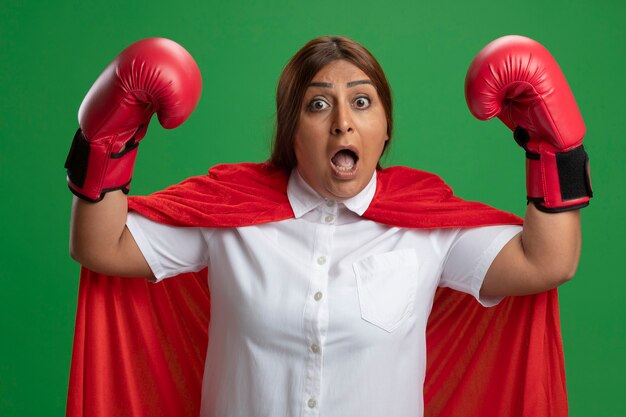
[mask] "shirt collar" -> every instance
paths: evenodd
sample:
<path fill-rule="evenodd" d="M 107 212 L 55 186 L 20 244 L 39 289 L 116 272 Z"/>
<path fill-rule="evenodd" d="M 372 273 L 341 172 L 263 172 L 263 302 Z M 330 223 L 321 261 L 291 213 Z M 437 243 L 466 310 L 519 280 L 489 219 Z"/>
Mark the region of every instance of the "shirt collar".
<path fill-rule="evenodd" d="M 287 193 L 290 204 L 296 218 L 299 218 L 322 204 L 329 201 L 322 197 L 302 178 L 297 169 L 294 168 L 289 179 L 287 189 Z M 342 204 L 351 211 L 361 216 L 367 209 L 373 199 L 376 189 L 376 170 L 369 182 L 363 190 L 352 198 L 336 201 Z"/>

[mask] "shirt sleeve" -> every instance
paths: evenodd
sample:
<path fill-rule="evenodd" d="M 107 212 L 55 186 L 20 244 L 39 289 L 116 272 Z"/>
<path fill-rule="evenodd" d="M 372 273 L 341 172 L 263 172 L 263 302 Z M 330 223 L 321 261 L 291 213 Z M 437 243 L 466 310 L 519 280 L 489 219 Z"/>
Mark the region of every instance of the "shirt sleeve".
<path fill-rule="evenodd" d="M 211 233 L 209 229 L 190 227 L 178 227 L 162 224 L 151 220 L 135 212 L 128 213 L 126 224 L 150 267 L 157 281 L 183 273 L 198 271 L 207 266 L 209 260 L 206 240 Z"/>
<path fill-rule="evenodd" d="M 480 297 L 480 289 L 486 274 L 492 262 L 503 247 L 522 230 L 521 226 L 506 225 L 504 226 L 492 226 L 462 229 L 456 235 L 451 245 L 446 259 L 443 266 L 443 270 L 440 282 L 440 287 L 447 287 L 470 294 L 476 298 L 482 305 L 487 307 L 497 305 L 503 297 L 492 298 Z"/>

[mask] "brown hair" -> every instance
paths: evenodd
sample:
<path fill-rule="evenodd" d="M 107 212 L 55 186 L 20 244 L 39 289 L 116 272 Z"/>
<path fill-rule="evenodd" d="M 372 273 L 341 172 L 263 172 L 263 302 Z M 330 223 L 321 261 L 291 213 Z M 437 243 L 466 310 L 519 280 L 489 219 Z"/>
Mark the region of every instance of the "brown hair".
<path fill-rule="evenodd" d="M 287 170 L 293 169 L 297 164 L 294 147 L 294 136 L 299 119 L 303 98 L 308 86 L 315 75 L 325 66 L 333 61 L 342 59 L 352 63 L 366 74 L 371 80 L 383 105 L 387 121 L 387 135 L 391 140 L 392 126 L 392 104 L 391 89 L 384 73 L 379 63 L 367 49 L 358 43 L 348 38 L 339 36 L 323 36 L 311 40 L 294 55 L 284 69 L 278 82 L 276 98 L 276 128 L 272 153 L 269 162 L 280 168 Z M 383 153 L 390 141 L 389 139 L 384 146 Z"/>

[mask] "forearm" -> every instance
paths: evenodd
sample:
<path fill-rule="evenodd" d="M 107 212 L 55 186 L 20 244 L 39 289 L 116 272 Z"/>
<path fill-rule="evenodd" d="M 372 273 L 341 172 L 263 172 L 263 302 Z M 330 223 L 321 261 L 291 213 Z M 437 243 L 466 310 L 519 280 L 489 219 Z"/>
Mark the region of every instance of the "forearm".
<path fill-rule="evenodd" d="M 481 295 L 486 296 L 498 297 L 512 295 L 524 295 L 542 292 L 555 288 L 569 280 L 574 276 L 580 256 L 582 242 L 579 210 L 568 211 L 560 213 L 547 213 L 539 211 L 533 204 L 529 204 L 526 213 L 523 231 L 509 242 L 500 252 L 491 265 L 485 277 L 481 290 Z"/>
<path fill-rule="evenodd" d="M 580 210 L 575 210 L 558 213 L 547 213 L 537 210 L 533 204 L 529 204 L 526 212 L 523 230 L 521 237 L 521 243 L 524 255 L 538 279 L 546 282 L 549 287 L 555 287 L 572 278 L 576 271 L 580 256 L 582 243 L 580 217 Z"/>
<path fill-rule="evenodd" d="M 95 271 L 112 275 L 131 276 L 150 276 L 151 272 L 132 236 L 126 227 L 127 207 L 127 196 L 120 190 L 107 193 L 103 199 L 97 203 L 88 202 L 76 197 L 73 199 L 70 229 L 70 254 L 77 261 L 83 265 Z"/>
<path fill-rule="evenodd" d="M 112 250 L 119 241 L 125 226 L 127 211 L 127 197 L 122 191 L 108 192 L 103 199 L 97 203 L 88 202 L 77 197 L 73 197 L 70 230 L 70 251 L 73 258 L 80 262 L 92 258 L 91 252 L 103 253 Z"/>

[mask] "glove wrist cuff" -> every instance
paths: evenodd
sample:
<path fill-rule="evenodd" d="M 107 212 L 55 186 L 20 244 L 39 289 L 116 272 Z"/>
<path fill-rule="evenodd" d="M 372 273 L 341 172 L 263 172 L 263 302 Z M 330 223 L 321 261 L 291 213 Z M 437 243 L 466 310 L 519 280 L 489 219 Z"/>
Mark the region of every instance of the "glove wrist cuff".
<path fill-rule="evenodd" d="M 67 158 L 65 163 L 68 185 L 73 194 L 86 201 L 95 202 L 102 200 L 107 192 L 118 190 L 128 193 L 137 152 L 138 143 L 131 139 L 120 153 L 111 152 L 112 143 L 95 143 L 87 141 L 80 128 L 75 135 Z"/>
<path fill-rule="evenodd" d="M 546 212 L 559 212 L 573 210 L 587 206 L 593 194 L 591 184 L 589 172 L 589 159 L 584 147 L 581 145 L 568 151 L 562 152 L 540 149 L 537 153 L 527 149 L 526 162 L 527 182 L 526 180 L 528 202 L 534 203 L 539 210 Z"/>

